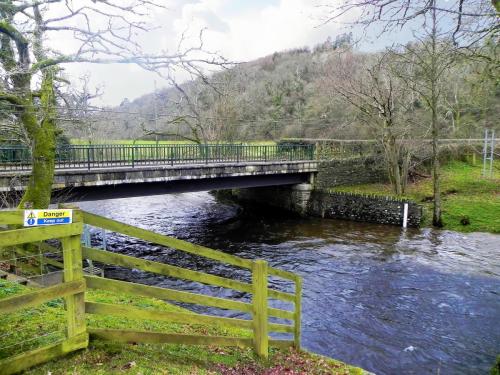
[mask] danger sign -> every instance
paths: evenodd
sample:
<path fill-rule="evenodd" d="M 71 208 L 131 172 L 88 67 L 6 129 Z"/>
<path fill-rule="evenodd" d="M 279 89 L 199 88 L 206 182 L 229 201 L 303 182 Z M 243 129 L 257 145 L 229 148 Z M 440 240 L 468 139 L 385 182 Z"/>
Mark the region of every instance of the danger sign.
<path fill-rule="evenodd" d="M 72 223 L 72 209 L 52 209 L 50 210 L 24 210 L 24 226 L 27 227 L 34 226 L 53 225 L 68 224 Z"/>

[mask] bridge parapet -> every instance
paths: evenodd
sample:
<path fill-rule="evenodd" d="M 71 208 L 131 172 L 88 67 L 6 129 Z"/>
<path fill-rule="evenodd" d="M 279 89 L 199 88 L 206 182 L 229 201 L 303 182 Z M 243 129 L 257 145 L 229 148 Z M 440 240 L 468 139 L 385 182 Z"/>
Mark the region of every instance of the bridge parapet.
<path fill-rule="evenodd" d="M 314 145 L 281 145 L 209 144 L 100 144 L 96 145 L 69 145 L 59 146 L 56 150 L 55 169 L 83 169 L 90 171 L 100 168 L 113 167 L 131 167 L 129 168 L 160 165 L 189 165 L 223 163 L 270 162 L 315 160 Z M 16 171 L 31 170 L 31 150 L 25 146 L 13 145 L 1 145 L 0 150 L 0 171 Z"/>

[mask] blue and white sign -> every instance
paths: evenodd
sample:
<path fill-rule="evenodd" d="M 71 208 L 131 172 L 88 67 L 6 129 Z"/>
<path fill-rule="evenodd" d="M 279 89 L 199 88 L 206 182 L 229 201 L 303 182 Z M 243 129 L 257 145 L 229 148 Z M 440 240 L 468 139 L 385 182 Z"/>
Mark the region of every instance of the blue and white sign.
<path fill-rule="evenodd" d="M 68 224 L 72 223 L 72 209 L 50 209 L 48 210 L 24 210 L 24 226 L 27 227 L 36 226 L 55 225 Z"/>

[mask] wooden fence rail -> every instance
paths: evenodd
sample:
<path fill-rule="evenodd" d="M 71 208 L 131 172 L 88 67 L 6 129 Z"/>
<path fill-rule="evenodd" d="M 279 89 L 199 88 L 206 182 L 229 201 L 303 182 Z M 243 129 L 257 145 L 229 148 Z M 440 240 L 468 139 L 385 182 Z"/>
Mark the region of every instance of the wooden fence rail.
<path fill-rule="evenodd" d="M 137 258 L 87 247 L 82 248 L 84 258 L 105 264 L 111 264 L 133 269 L 137 269 L 166 276 L 184 279 L 245 292 L 253 295 L 251 304 L 237 301 L 180 291 L 94 277 L 86 277 L 88 287 L 113 291 L 126 290 L 130 293 L 144 296 L 233 310 L 251 314 L 252 318 L 253 340 L 253 347 L 260 356 L 267 356 L 267 349 L 269 341 L 268 332 L 284 332 L 293 334 L 294 340 L 281 340 L 280 345 L 296 346 L 300 348 L 300 328 L 301 282 L 300 277 L 293 273 L 269 267 L 265 261 L 253 261 L 238 257 L 181 240 L 142 229 L 94 214 L 83 212 L 84 222 L 89 225 L 141 239 L 145 241 L 175 249 L 249 270 L 252 274 L 252 284 L 161 263 Z M 284 278 L 291 281 L 295 284 L 295 293 L 287 293 L 268 288 L 267 281 L 269 275 Z M 268 298 L 294 303 L 294 311 L 268 307 Z M 294 325 L 271 323 L 267 322 L 269 317 L 292 321 Z"/>
<path fill-rule="evenodd" d="M 60 239 L 63 252 L 64 282 L 58 285 L 34 291 L 29 293 L 0 300 L 0 313 L 5 314 L 36 305 L 61 297 L 66 299 L 67 328 L 66 339 L 55 344 L 0 361 L 0 374 L 10 374 L 87 346 L 89 337 L 125 342 L 193 344 L 198 345 L 251 346 L 260 357 L 267 357 L 269 346 L 285 347 L 292 346 L 300 347 L 300 332 L 301 280 L 296 274 L 271 267 L 263 260 L 253 261 L 156 233 L 86 212 L 73 209 L 73 224 L 53 226 L 4 230 L 0 232 L 0 246 L 17 246 L 28 243 L 37 243 L 50 239 Z M 205 273 L 149 260 L 142 259 L 81 245 L 81 236 L 84 224 L 138 238 L 148 242 L 168 247 L 248 270 L 251 274 L 251 283 Z M 235 290 L 253 295 L 250 303 L 231 299 L 104 278 L 91 275 L 84 275 L 82 258 L 105 265 L 114 265 L 130 269 L 136 269 L 161 275 Z M 166 321 L 182 324 L 205 324 L 251 330 L 252 338 L 200 335 L 187 335 L 129 330 L 88 328 L 85 323 L 85 314 L 108 315 L 142 320 L 146 319 Z M 86 289 L 96 289 L 198 305 L 239 311 L 249 315 L 251 319 L 232 318 L 191 313 L 168 312 L 129 306 L 85 301 L 84 294 Z M 18 226 L 23 223 L 23 210 L 11 211 L 0 211 L 0 225 Z M 284 278 L 295 284 L 294 294 L 268 288 L 268 276 Z M 269 307 L 268 299 L 280 300 L 294 305 L 293 311 Z M 274 340 L 269 338 L 269 331 L 293 335 L 293 340 Z M 288 323 L 268 322 L 270 317 L 282 319 Z"/>

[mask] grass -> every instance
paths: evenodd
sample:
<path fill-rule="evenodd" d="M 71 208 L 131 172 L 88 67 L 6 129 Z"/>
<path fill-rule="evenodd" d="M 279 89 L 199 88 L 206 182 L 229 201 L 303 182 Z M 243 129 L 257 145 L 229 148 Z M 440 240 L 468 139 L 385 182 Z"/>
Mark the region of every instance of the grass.
<path fill-rule="evenodd" d="M 452 161 L 442 167 L 441 188 L 444 229 L 466 232 L 485 232 L 500 233 L 500 181 L 499 162 L 495 165 L 493 178 L 485 178 L 481 176 L 482 165 L 473 165 L 460 161 Z M 410 184 L 404 197 L 416 201 L 424 206 L 424 226 L 430 226 L 432 214 L 432 178 L 426 178 Z M 364 185 L 345 186 L 332 188 L 331 191 L 337 191 L 388 196 L 394 195 L 389 184 L 368 184 Z"/>
<path fill-rule="evenodd" d="M 99 340 L 93 340 L 87 350 L 82 350 L 28 370 L 25 374 L 116 374 L 120 373 L 139 374 L 266 374 L 363 374 L 362 370 L 331 359 L 303 351 L 271 349 L 269 360 L 261 360 L 255 357 L 251 349 L 194 346 L 170 344 L 157 345 L 141 344 L 122 344 Z M 18 312 L 0 317 L 0 359 L 51 343 L 63 336 L 65 317 L 63 300 L 59 299 L 34 308 L 25 309 Z M 89 327 L 111 328 L 125 328 L 172 333 L 187 333 L 226 335 L 248 337 L 249 331 L 201 325 L 184 325 L 172 323 L 144 320 L 136 320 L 106 316 L 87 315 L 87 323 Z M 145 308 L 151 308 L 167 311 L 187 311 L 179 307 L 154 299 L 89 290 L 86 295 L 86 300 L 108 303 L 125 304 Z M 30 288 L 0 279 L 0 299 L 10 296 L 25 293 Z M 18 342 L 24 342 L 24 347 L 17 346 Z M 49 332 L 57 333 L 48 337 Z"/>

